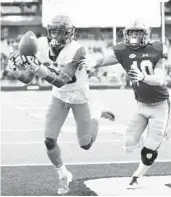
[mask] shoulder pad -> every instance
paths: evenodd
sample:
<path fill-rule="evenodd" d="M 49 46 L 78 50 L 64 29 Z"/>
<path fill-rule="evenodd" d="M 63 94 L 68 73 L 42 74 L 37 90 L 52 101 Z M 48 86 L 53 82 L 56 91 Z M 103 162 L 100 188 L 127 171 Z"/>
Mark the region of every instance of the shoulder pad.
<path fill-rule="evenodd" d="M 70 43 L 70 47 L 71 47 L 77 50 L 79 48 L 83 46 L 78 42 L 74 40 Z"/>
<path fill-rule="evenodd" d="M 70 56 L 74 56 L 78 49 L 83 47 L 82 46 L 80 43 L 79 43 L 73 40 L 70 44 L 66 45 L 66 47 L 64 47 L 64 52 L 70 55 Z"/>
<path fill-rule="evenodd" d="M 151 43 L 154 49 L 158 51 L 163 51 L 163 45 L 161 41 L 155 41 Z"/>
<path fill-rule="evenodd" d="M 113 46 L 113 50 L 116 51 L 124 50 L 126 47 L 124 43 L 119 43 Z"/>
<path fill-rule="evenodd" d="M 42 43 L 48 42 L 47 37 L 40 37 L 37 39 L 39 43 L 44 42 Z"/>
<path fill-rule="evenodd" d="M 40 49 L 44 47 L 48 47 L 48 42 L 47 37 L 41 37 L 37 39 L 38 45 L 38 49 Z"/>
<path fill-rule="evenodd" d="M 71 42 L 71 46 L 72 44 L 71 49 L 72 49 L 71 54 L 73 50 L 73 60 L 74 60 L 78 62 L 83 59 L 85 59 L 86 53 L 85 49 L 79 42 L 73 41 Z"/>

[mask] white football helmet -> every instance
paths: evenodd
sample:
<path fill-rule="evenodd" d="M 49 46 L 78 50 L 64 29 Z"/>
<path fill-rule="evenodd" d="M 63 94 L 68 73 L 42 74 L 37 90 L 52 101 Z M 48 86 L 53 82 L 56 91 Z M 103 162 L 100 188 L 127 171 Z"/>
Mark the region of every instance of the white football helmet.
<path fill-rule="evenodd" d="M 150 40 L 150 37 L 151 31 L 149 27 L 143 24 L 136 20 L 132 24 L 127 26 L 123 31 L 124 40 L 124 44 L 132 48 L 137 48 L 142 47 L 148 44 Z"/>

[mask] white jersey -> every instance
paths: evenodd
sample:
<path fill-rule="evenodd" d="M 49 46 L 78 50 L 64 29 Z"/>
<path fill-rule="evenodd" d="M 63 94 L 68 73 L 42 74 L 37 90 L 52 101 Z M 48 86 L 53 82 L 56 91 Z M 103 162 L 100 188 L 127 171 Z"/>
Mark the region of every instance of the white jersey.
<path fill-rule="evenodd" d="M 71 103 L 79 104 L 84 103 L 88 101 L 89 86 L 88 85 L 88 78 L 85 66 L 80 71 L 78 67 L 75 74 L 75 78 L 74 82 L 67 84 L 66 84 L 60 88 L 53 86 L 52 91 L 52 95 L 64 101 L 64 102 Z M 38 48 L 37 57 L 43 65 L 53 65 L 59 69 L 61 68 L 72 61 L 75 55 L 77 50 L 81 47 L 82 47 L 79 43 L 73 40 L 70 44 L 66 45 L 60 52 L 55 62 L 50 59 L 49 56 L 49 46 L 48 41 L 46 37 L 42 37 L 38 39 Z"/>

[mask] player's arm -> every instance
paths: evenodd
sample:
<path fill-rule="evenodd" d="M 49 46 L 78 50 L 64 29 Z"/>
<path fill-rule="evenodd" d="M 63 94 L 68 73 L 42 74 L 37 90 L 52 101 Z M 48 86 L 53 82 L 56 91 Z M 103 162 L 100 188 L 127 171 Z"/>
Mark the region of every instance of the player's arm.
<path fill-rule="evenodd" d="M 119 63 L 119 62 L 116 57 L 115 54 L 112 54 L 112 55 L 102 58 L 98 60 L 97 61 L 96 65 L 93 67 L 96 68 L 103 67 L 113 65 Z"/>
<path fill-rule="evenodd" d="M 42 78 L 51 84 L 59 88 L 63 86 L 68 83 L 68 82 L 72 80 L 72 78 L 75 74 L 78 65 L 79 64 L 75 62 L 71 62 L 66 65 L 65 64 L 65 68 L 58 72 L 51 69 L 41 64 L 35 73 Z"/>
<path fill-rule="evenodd" d="M 156 66 L 154 70 L 154 75 L 145 75 L 144 78 L 143 82 L 150 85 L 155 86 L 163 86 L 165 81 L 165 77 L 164 66 L 164 61 L 166 61 L 162 58 L 161 58 L 156 65 Z"/>
<path fill-rule="evenodd" d="M 25 84 L 29 84 L 33 79 L 34 77 L 34 73 L 26 68 L 19 53 L 16 53 L 14 54 L 9 58 L 8 65 L 10 71 L 17 79 Z"/>
<path fill-rule="evenodd" d="M 52 69 L 45 66 L 38 61 L 34 60 L 34 62 L 30 57 L 26 57 L 27 60 L 31 66 L 31 68 L 35 74 L 36 73 L 39 76 L 44 79 L 51 84 L 59 88 L 63 86 L 73 79 L 71 78 L 75 75 L 78 65 L 79 67 L 79 64 L 85 56 L 85 51 L 83 47 L 80 47 L 76 52 L 74 57 L 73 57 L 69 63 L 68 63 L 59 71 L 52 70 Z"/>

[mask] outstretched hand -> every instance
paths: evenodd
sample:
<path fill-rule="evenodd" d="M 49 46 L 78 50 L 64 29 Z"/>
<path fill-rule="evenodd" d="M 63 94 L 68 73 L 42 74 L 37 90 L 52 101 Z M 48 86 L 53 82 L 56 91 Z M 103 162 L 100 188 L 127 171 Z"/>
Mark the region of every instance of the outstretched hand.
<path fill-rule="evenodd" d="M 80 70 L 84 68 L 87 68 L 85 69 L 90 70 L 94 68 L 94 66 L 93 62 L 92 62 L 87 59 L 82 59 L 79 63 L 79 70 Z"/>
<path fill-rule="evenodd" d="M 19 52 L 15 52 L 17 53 L 12 54 L 9 59 L 8 62 L 9 69 L 12 73 L 13 72 L 17 70 L 17 68 L 22 69 L 27 69 L 26 66 L 28 65 L 24 64 L 24 63 L 22 58 Z"/>
<path fill-rule="evenodd" d="M 97 60 L 95 65 L 94 68 L 99 68 L 101 65 L 103 61 L 103 58 L 101 58 Z"/>
<path fill-rule="evenodd" d="M 41 63 L 37 58 L 36 56 L 26 56 L 22 55 L 22 59 L 24 64 L 26 65 L 27 69 L 32 70 L 34 72 L 36 72 L 40 66 L 41 64 Z"/>

